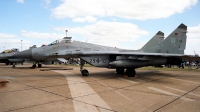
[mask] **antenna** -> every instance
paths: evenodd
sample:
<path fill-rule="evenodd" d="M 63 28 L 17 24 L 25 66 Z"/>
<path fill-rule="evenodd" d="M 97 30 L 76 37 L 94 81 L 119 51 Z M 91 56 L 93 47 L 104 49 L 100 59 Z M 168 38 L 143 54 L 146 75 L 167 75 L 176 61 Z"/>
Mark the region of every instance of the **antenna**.
<path fill-rule="evenodd" d="M 194 49 L 194 53 L 195 57 L 199 57 L 198 53 L 197 55 Z"/>
<path fill-rule="evenodd" d="M 67 34 L 68 30 L 65 30 L 66 34 L 66 37 L 62 38 L 65 39 L 71 40 L 72 37 L 68 37 Z"/>
<path fill-rule="evenodd" d="M 90 39 L 87 39 L 86 42 L 87 44 L 87 41 Z"/>
<path fill-rule="evenodd" d="M 66 38 L 67 36 L 67 34 L 68 30 L 65 30 L 66 34 Z"/>

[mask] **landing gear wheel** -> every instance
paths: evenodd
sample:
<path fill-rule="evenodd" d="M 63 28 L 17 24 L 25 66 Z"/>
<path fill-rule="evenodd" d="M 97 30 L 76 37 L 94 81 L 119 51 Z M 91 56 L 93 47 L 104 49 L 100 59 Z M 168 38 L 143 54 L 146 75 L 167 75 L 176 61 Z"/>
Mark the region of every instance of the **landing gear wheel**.
<path fill-rule="evenodd" d="M 31 68 L 36 68 L 36 64 L 33 64 Z"/>
<path fill-rule="evenodd" d="M 134 68 L 127 68 L 126 73 L 127 76 L 130 77 L 135 77 L 135 75 L 136 73 Z"/>
<path fill-rule="evenodd" d="M 88 76 L 89 74 L 88 70 L 85 69 L 81 71 L 83 77 L 84 76 Z"/>
<path fill-rule="evenodd" d="M 15 64 L 14 65 L 13 63 L 12 68 L 15 68 Z"/>
<path fill-rule="evenodd" d="M 124 74 L 124 68 L 116 68 L 116 73 L 119 74 Z"/>
<path fill-rule="evenodd" d="M 42 68 L 42 64 L 38 64 L 38 68 Z"/>
<path fill-rule="evenodd" d="M 82 76 L 88 76 L 89 74 L 88 70 L 84 69 L 83 68 L 83 67 L 85 63 L 85 61 L 81 59 L 80 62 L 80 70 L 82 74 Z"/>
<path fill-rule="evenodd" d="M 4 64 L 9 65 L 9 62 L 8 61 Z"/>

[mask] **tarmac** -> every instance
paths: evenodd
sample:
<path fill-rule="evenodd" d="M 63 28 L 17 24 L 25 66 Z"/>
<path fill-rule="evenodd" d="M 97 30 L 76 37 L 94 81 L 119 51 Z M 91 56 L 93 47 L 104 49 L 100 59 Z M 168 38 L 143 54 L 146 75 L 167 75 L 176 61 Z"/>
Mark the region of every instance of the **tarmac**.
<path fill-rule="evenodd" d="M 8 80 L 10 82 L 0 86 L 0 112 L 34 112 L 38 111 L 47 112 L 51 111 L 62 112 L 111 112 L 115 111 L 120 112 L 155 112 L 153 111 L 162 112 L 199 112 L 200 108 L 200 71 L 173 71 L 151 70 L 136 70 L 138 78 L 132 77 L 127 78 L 122 75 L 116 74 L 114 69 L 90 67 L 84 67 L 89 71 L 90 75 L 85 77 L 81 75 L 80 70 L 78 66 L 66 66 L 52 65 L 44 66 L 45 71 L 40 71 L 40 69 L 30 69 L 30 65 L 17 65 L 15 69 L 10 65 L 0 64 L 0 79 Z"/>

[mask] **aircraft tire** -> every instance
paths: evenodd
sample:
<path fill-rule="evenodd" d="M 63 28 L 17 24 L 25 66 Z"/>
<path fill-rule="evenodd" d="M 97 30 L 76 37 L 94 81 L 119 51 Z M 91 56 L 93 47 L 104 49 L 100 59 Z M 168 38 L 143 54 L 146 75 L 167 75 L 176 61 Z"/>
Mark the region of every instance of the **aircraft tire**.
<path fill-rule="evenodd" d="M 119 74 L 124 74 L 124 68 L 116 68 L 116 73 Z"/>
<path fill-rule="evenodd" d="M 31 68 L 36 68 L 36 64 L 33 64 Z"/>
<path fill-rule="evenodd" d="M 9 62 L 4 63 L 7 65 L 9 65 Z"/>
<path fill-rule="evenodd" d="M 13 63 L 12 68 L 15 68 L 15 64 L 14 65 Z"/>
<path fill-rule="evenodd" d="M 42 68 L 42 64 L 38 64 L 38 68 Z"/>
<path fill-rule="evenodd" d="M 127 76 L 130 77 L 135 77 L 135 75 L 136 73 L 134 68 L 127 68 L 126 73 Z"/>
<path fill-rule="evenodd" d="M 88 76 L 89 74 L 88 70 L 85 69 L 81 71 L 83 77 L 84 76 Z"/>

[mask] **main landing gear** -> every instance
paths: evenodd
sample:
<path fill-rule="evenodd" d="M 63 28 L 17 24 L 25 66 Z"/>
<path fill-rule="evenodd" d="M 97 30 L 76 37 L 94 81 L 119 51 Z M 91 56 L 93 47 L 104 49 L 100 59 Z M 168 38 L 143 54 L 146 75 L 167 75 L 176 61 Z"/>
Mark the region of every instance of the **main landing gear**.
<path fill-rule="evenodd" d="M 116 73 L 119 74 L 124 74 L 124 72 L 126 76 L 127 75 L 129 77 L 135 77 L 136 75 L 135 68 L 131 67 L 129 68 L 127 68 L 125 72 L 124 68 L 116 68 Z M 88 70 L 87 69 L 83 69 L 83 67 L 85 63 L 85 61 L 81 59 L 80 62 L 80 70 L 82 74 L 82 76 L 88 76 L 89 74 Z"/>
<path fill-rule="evenodd" d="M 35 63 L 32 65 L 33 66 L 29 68 L 36 68 L 37 67 Z M 42 64 L 39 63 L 38 66 L 38 68 L 42 68 Z"/>
<path fill-rule="evenodd" d="M 136 68 L 127 68 L 125 72 L 125 74 L 129 77 L 135 77 L 136 74 L 135 69 Z M 116 68 L 116 73 L 119 74 L 124 74 L 124 68 Z"/>
<path fill-rule="evenodd" d="M 10 63 L 12 66 L 12 68 L 15 68 L 18 63 L 16 62 L 12 63 Z M 21 63 L 22 65 L 24 64 L 22 63 Z"/>
<path fill-rule="evenodd" d="M 33 63 L 32 67 L 29 68 L 36 68 L 36 66 L 37 68 L 36 63 Z M 42 64 L 38 63 L 38 68 L 42 68 Z M 16 63 L 13 63 L 12 68 L 15 68 L 16 67 Z M 23 63 L 22 64 L 23 66 Z"/>
<path fill-rule="evenodd" d="M 38 68 L 42 68 L 42 64 L 38 64 Z"/>
<path fill-rule="evenodd" d="M 32 67 L 29 68 L 36 68 L 36 64 L 33 64 Z"/>
<path fill-rule="evenodd" d="M 83 67 L 85 63 L 85 61 L 81 59 L 80 66 L 80 70 L 82 74 L 82 76 L 88 76 L 89 74 L 88 70 L 87 69 L 83 69 Z"/>
<path fill-rule="evenodd" d="M 8 65 L 11 63 L 8 61 L 7 60 L 5 64 Z"/>

